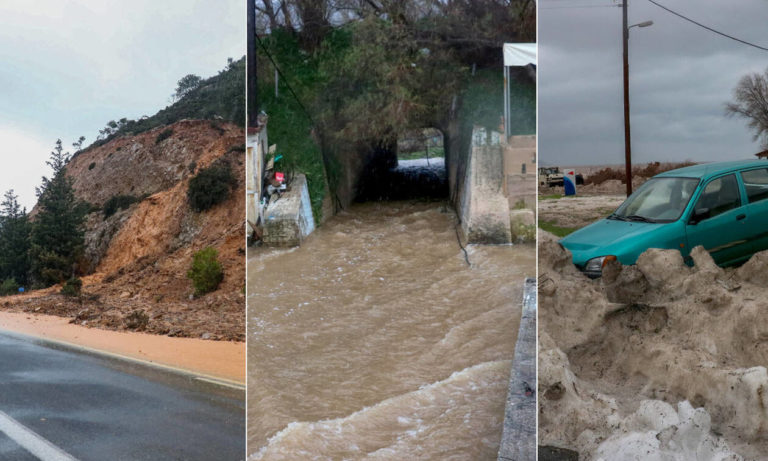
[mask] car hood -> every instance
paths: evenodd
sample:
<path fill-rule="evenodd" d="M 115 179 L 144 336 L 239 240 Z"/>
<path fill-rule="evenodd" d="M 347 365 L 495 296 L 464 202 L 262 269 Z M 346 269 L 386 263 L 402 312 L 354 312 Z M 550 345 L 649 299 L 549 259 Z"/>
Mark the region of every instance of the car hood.
<path fill-rule="evenodd" d="M 641 247 L 645 248 L 645 243 L 654 238 L 654 234 L 661 231 L 668 224 L 660 223 L 650 223 L 631 221 L 625 221 L 609 219 L 602 219 L 567 236 L 559 242 L 572 253 L 574 264 L 583 265 L 591 258 L 608 255 L 616 255 L 620 262 L 624 264 L 634 264 L 638 253 L 636 249 Z"/>

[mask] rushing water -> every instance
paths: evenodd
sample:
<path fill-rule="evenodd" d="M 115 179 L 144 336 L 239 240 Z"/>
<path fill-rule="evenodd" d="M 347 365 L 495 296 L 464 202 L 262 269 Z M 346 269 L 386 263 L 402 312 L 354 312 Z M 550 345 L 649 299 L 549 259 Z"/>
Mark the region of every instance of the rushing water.
<path fill-rule="evenodd" d="M 507 383 L 520 319 L 523 279 L 536 273 L 534 246 L 469 246 L 469 268 L 455 237 L 455 215 L 444 203 L 377 202 L 356 205 L 322 225 L 299 249 L 256 249 L 248 261 L 248 418 L 249 460 L 342 459 L 496 459 L 501 433 Z"/>

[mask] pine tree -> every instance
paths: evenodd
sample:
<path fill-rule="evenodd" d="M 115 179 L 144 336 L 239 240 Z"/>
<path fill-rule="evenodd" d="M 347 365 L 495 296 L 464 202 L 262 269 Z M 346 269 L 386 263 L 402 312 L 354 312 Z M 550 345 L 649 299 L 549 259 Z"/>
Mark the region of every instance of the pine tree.
<path fill-rule="evenodd" d="M 29 268 L 30 226 L 27 213 L 18 202 L 18 197 L 12 189 L 4 194 L 3 200 L 0 204 L 0 280 L 12 279 L 23 286 L 27 285 L 27 279 Z"/>
<path fill-rule="evenodd" d="M 70 159 L 69 152 L 64 153 L 61 140 L 57 140 L 56 145 L 47 164 L 53 171 L 52 178 L 43 177 L 41 187 L 37 188 L 38 204 L 38 211 L 32 224 L 31 243 L 31 264 L 32 274 L 36 282 L 48 286 L 65 281 L 78 273 L 78 262 L 82 259 L 84 247 L 84 223 L 88 205 L 76 198 L 71 179 L 66 176 L 66 166 Z"/>

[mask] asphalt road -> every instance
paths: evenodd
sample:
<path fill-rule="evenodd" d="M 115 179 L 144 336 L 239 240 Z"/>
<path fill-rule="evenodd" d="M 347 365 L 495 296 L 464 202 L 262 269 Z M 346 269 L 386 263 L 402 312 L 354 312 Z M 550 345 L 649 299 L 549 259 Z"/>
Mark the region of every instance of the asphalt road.
<path fill-rule="evenodd" d="M 244 392 L 203 381 L 196 378 L 124 361 L 70 350 L 0 330 L 0 460 L 17 461 L 102 460 L 241 460 L 245 458 L 245 413 Z"/>

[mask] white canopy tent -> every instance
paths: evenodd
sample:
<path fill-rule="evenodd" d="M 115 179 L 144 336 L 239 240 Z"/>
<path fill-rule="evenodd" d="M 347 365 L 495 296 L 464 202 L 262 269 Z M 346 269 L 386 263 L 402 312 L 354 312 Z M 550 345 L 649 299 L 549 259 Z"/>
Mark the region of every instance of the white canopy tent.
<path fill-rule="evenodd" d="M 505 136 L 508 136 L 511 131 L 510 120 L 511 104 L 509 88 L 509 67 L 518 66 L 526 66 L 530 64 L 537 65 L 537 43 L 505 43 L 503 46 L 504 70 L 504 122 Z"/>

